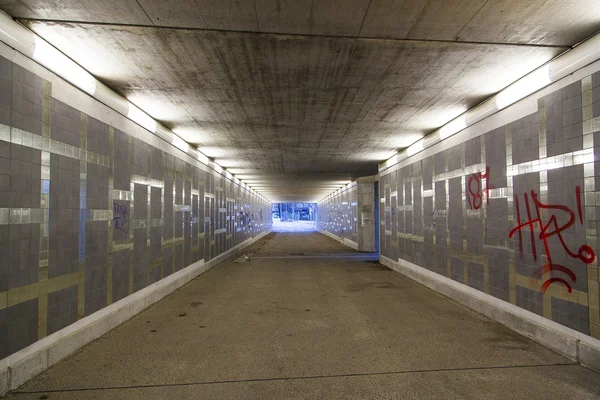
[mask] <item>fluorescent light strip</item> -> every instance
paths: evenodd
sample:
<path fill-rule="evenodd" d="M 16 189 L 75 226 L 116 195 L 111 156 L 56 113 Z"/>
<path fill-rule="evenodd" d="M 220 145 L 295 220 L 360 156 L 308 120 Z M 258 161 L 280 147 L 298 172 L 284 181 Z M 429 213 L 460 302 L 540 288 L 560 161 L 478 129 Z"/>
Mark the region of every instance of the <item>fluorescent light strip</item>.
<path fill-rule="evenodd" d="M 409 156 L 416 154 L 424 149 L 424 143 L 423 139 L 421 139 L 409 147 L 408 147 L 406 151 Z"/>
<path fill-rule="evenodd" d="M 552 83 L 550 76 L 550 72 L 549 65 L 545 65 L 512 84 L 497 94 L 495 98 L 497 110 L 501 110 Z"/>
<path fill-rule="evenodd" d="M 439 128 L 436 132 L 424 138 L 429 140 L 422 147 L 417 142 L 398 154 L 393 156 L 378 167 L 380 172 L 398 163 L 404 155 L 409 157 L 434 144 L 449 137 L 503 109 L 519 101 L 551 84 L 600 59 L 600 33 L 592 37 L 545 65 L 538 68 L 505 88 L 494 96 Z"/>
<path fill-rule="evenodd" d="M 157 124 L 155 120 L 132 103 L 129 103 L 129 107 L 127 117 L 128 118 L 135 122 L 149 131 L 155 134 L 156 130 Z"/>
<path fill-rule="evenodd" d="M 174 135 L 173 138 L 172 143 L 174 146 L 187 153 L 189 150 L 189 144 L 178 136 Z"/>
<path fill-rule="evenodd" d="M 197 157 L 200 162 L 206 165 L 208 165 L 209 161 L 209 158 L 205 155 L 199 151 L 198 150 L 198 155 Z"/>
<path fill-rule="evenodd" d="M 37 36 L 35 38 L 35 47 L 32 58 L 43 66 L 56 73 L 83 91 L 93 96 L 96 90 L 96 79 L 84 69 L 62 53 L 41 38 Z"/>
<path fill-rule="evenodd" d="M 168 129 L 157 123 L 152 117 L 124 98 L 98 81 L 87 71 L 56 48 L 22 25 L 13 20 L 9 15 L 0 10 L 0 41 L 35 61 L 55 74 L 124 116 L 183 151 L 194 156 L 188 143 Z M 202 163 L 208 166 L 209 158 L 199 150 L 196 158 Z M 219 172 L 220 165 L 215 169 Z"/>
<path fill-rule="evenodd" d="M 462 114 L 462 115 L 453 120 L 445 125 L 439 129 L 439 135 L 441 141 L 459 132 L 467 127 L 466 118 L 466 114 Z"/>

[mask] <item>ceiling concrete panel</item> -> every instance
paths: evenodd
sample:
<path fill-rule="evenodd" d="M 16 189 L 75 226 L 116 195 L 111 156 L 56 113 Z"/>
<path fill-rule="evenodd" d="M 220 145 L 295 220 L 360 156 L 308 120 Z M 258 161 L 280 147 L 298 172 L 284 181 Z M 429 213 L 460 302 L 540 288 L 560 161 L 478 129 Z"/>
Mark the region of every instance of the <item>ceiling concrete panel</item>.
<path fill-rule="evenodd" d="M 406 38 L 427 4 L 429 0 L 373 0 L 365 19 L 363 28 L 361 32 L 361 36 L 366 37 L 405 38 Z"/>
<path fill-rule="evenodd" d="M 461 43 L 278 35 L 143 27 L 127 27 L 29 21 L 30 27 L 135 103 L 211 156 L 233 167 L 255 169 L 259 177 L 270 179 L 271 173 L 345 173 L 349 178 L 376 173 L 377 162 L 383 161 L 399 148 L 405 147 L 564 50 L 559 48 Z M 307 192 L 300 200 L 313 199 L 315 192 Z"/>
<path fill-rule="evenodd" d="M 0 9 L 15 17 L 50 19 L 73 21 L 103 22 L 123 24 L 150 24 L 152 23 L 136 0 L 46 0 L 42 1 L 36 0 L 0 0 Z"/>
<path fill-rule="evenodd" d="M 371 0 L 311 0 L 311 21 L 309 34 L 318 35 L 349 36 L 359 36 L 362 25 Z"/>
<path fill-rule="evenodd" d="M 261 32 L 268 32 L 294 34 L 305 34 L 311 30 L 312 1 L 284 0 L 255 0 L 257 15 Z"/>
<path fill-rule="evenodd" d="M 580 41 L 600 28 L 600 3 L 595 0 L 305 0 L 265 0 L 247 1 L 225 0 L 0 0 L 0 8 L 15 17 L 69 22 L 22 20 L 94 75 L 232 170 L 232 174 L 251 170 L 269 198 L 303 201 L 318 200 L 354 177 L 376 173 L 377 162 L 387 159 L 394 151 L 407 146 Z"/>
<path fill-rule="evenodd" d="M 226 0 L 196 0 L 195 2 L 198 6 L 208 29 L 244 31 L 258 31 L 260 30 L 254 1 Z M 190 2 L 194 0 L 186 0 Z"/>
<path fill-rule="evenodd" d="M 429 0 L 423 9 L 419 17 L 411 27 L 406 37 L 417 39 L 442 40 L 456 40 L 458 35 L 465 26 L 489 0 Z"/>
<path fill-rule="evenodd" d="M 194 1 L 168 0 L 138 0 L 138 2 L 154 25 L 176 27 L 199 28 L 205 28 L 207 27 L 198 4 Z"/>
<path fill-rule="evenodd" d="M 600 20 L 600 3 L 596 0 L 492 0 L 487 2 L 457 36 L 457 40 L 516 43 L 566 45 L 573 45 L 597 31 Z"/>
<path fill-rule="evenodd" d="M 257 0 L 253 1 L 215 0 L 0 0 L 0 8 L 15 17 L 67 21 L 79 21 L 118 24 L 151 25 L 187 28 L 298 34 L 432 40 L 458 40 L 463 41 L 538 44 L 569 46 L 579 42 L 600 29 L 600 5 L 597 0 L 364 0 Z"/>

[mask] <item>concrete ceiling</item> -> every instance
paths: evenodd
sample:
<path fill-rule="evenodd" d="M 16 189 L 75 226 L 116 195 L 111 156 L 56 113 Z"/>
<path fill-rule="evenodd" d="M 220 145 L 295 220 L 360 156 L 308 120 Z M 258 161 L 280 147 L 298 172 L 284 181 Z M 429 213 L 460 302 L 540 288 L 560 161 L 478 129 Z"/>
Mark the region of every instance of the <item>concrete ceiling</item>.
<path fill-rule="evenodd" d="M 83 66 L 95 76 L 188 140 L 273 201 L 317 201 L 355 177 L 377 173 L 377 164 L 504 87 L 600 29 L 600 3 L 596 0 L 259 0 L 0 0 L 0 8 L 26 25 Z"/>

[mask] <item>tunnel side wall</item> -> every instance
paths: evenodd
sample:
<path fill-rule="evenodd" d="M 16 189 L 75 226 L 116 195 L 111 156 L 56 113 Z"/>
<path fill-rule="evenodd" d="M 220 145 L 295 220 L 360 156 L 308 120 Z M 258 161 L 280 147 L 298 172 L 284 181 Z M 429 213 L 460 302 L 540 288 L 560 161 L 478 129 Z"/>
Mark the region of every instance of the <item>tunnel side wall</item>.
<path fill-rule="evenodd" d="M 228 255 L 271 231 L 271 205 L 212 168 L 208 167 L 77 89 L 22 55 L 0 43 L 0 393 L 17 386 L 79 347 L 115 326 L 222 260 Z"/>
<path fill-rule="evenodd" d="M 317 226 L 318 231 L 358 251 L 358 221 L 357 217 L 358 207 L 358 185 L 354 182 L 348 187 L 346 187 L 341 191 L 323 200 L 318 203 Z"/>
<path fill-rule="evenodd" d="M 318 203 L 317 227 L 320 232 L 356 250 L 363 252 L 376 252 L 374 203 L 375 201 L 374 184 L 378 179 L 377 175 L 359 178 L 341 191 L 325 199 Z"/>
<path fill-rule="evenodd" d="M 600 216 L 600 142 L 600 65 L 595 63 L 428 149 L 380 172 L 380 238 L 382 262 L 391 267 L 498 320 L 568 356 L 599 368 L 600 307 L 598 259 L 600 252 L 598 225 Z"/>

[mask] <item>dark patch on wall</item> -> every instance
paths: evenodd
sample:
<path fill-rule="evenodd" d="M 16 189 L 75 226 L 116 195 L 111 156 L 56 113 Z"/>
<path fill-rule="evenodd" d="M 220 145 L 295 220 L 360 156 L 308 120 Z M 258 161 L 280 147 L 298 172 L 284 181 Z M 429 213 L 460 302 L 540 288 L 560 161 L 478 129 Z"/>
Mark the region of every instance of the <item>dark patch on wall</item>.
<path fill-rule="evenodd" d="M 173 256 L 173 247 L 167 247 L 163 249 L 163 276 L 167 276 L 173 273 L 174 272 L 173 263 L 174 265 Z"/>
<path fill-rule="evenodd" d="M 15 265 L 10 261 L 10 225 L 0 225 L 0 254 L 8 254 L 9 257 L 0 257 L 0 292 L 7 291 L 9 286 L 9 278 L 11 266 Z M 20 280 L 16 275 L 13 279 Z"/>
<path fill-rule="evenodd" d="M 134 139 L 134 158 L 133 173 L 138 176 L 147 177 L 149 176 L 149 158 L 150 152 L 149 145 L 142 141 L 138 139 Z"/>
<path fill-rule="evenodd" d="M 135 219 L 147 219 L 148 215 L 148 186 L 146 185 L 135 183 L 134 186 L 134 214 Z"/>
<path fill-rule="evenodd" d="M 543 307 L 543 301 L 542 294 L 537 291 L 517 285 L 516 288 L 516 305 L 527 310 L 539 315 L 542 315 Z"/>
<path fill-rule="evenodd" d="M 47 304 L 48 308 L 47 313 L 47 334 L 49 335 L 77 321 L 78 317 L 78 289 L 77 284 L 57 291 L 48 293 L 48 300 Z"/>
<path fill-rule="evenodd" d="M 87 150 L 106 156 L 110 156 L 110 136 L 109 125 L 90 116 L 87 116 Z"/>
<path fill-rule="evenodd" d="M 508 249 L 498 249 L 490 248 L 488 251 L 489 286 L 489 294 L 505 301 L 509 301 L 509 271 L 510 255 Z"/>
<path fill-rule="evenodd" d="M 126 297 L 129 293 L 130 271 L 130 251 L 126 249 L 124 250 L 116 251 L 112 253 L 112 299 L 113 303 Z"/>
<path fill-rule="evenodd" d="M 87 163 L 87 175 L 86 198 L 86 208 L 99 210 L 109 208 L 109 191 L 108 184 L 110 168 L 92 163 Z"/>
<path fill-rule="evenodd" d="M 3 275 L 7 278 L 2 285 L 8 290 L 36 283 L 39 279 L 40 224 L 14 224 L 3 227 L 4 232 L 3 237 L 6 244 L 6 251 L 1 258 L 5 260 L 3 263 L 5 265 Z M 9 231 L 9 241 L 5 232 Z"/>
<path fill-rule="evenodd" d="M 41 180 L 41 151 L 33 148 L 24 147 L 17 144 L 10 143 L 10 169 L 2 170 L 6 173 L 10 173 L 9 178 L 4 178 L 10 182 L 10 208 L 40 208 Z M 4 142 L 4 149 L 3 153 L 7 154 L 7 150 L 8 143 Z"/>
<path fill-rule="evenodd" d="M 13 127 L 39 135 L 43 134 L 42 133 L 43 118 L 42 114 L 43 90 L 44 80 L 31 72 L 16 64 L 12 64 L 11 104 L 11 115 L 9 124 Z M 69 136 L 65 142 L 71 144 L 78 143 L 78 138 Z M 52 129 L 54 132 L 58 131 L 53 120 Z M 4 87 L 7 87 L 7 82 L 5 81 Z M 8 105 L 7 100 L 3 104 Z M 52 105 L 54 112 L 54 102 Z M 6 92 L 0 94 L 6 95 Z"/>
<path fill-rule="evenodd" d="M 484 267 L 482 264 L 474 262 L 467 262 L 468 274 L 468 285 L 471 287 L 484 292 L 485 285 L 484 287 Z"/>
<path fill-rule="evenodd" d="M 168 240 L 173 238 L 173 232 L 174 218 L 173 209 L 174 211 L 173 202 L 173 180 L 171 176 L 165 175 L 164 180 L 164 212 L 163 216 L 164 220 L 164 227 L 163 231 L 164 239 Z"/>
<path fill-rule="evenodd" d="M 84 274 L 85 288 L 85 315 L 89 315 L 99 310 L 107 305 L 107 287 L 108 237 L 108 225 L 106 221 L 89 221 L 86 223 L 85 252 L 85 270 Z"/>
<path fill-rule="evenodd" d="M 125 133 L 115 128 L 114 137 L 114 168 L 113 172 L 114 176 L 114 189 L 122 190 L 131 191 L 131 169 L 130 162 L 131 164 L 130 147 L 130 137 Z"/>
<path fill-rule="evenodd" d="M 3 313 L 5 315 L 6 321 L 5 330 L 0 329 L 0 332 L 6 332 L 6 345 L 1 347 L 0 350 L 4 347 L 7 351 L 5 356 L 13 353 L 23 348 L 28 346 L 38 340 L 38 298 L 22 302 L 12 306 L 7 307 L 4 312 L 0 313 L 0 328 L 2 328 Z M 0 354 L 0 358 L 4 355 Z"/>
<path fill-rule="evenodd" d="M 7 59 L 0 56 L 0 124 L 11 126 L 12 100 L 12 91 L 13 69 L 13 63 Z"/>
<path fill-rule="evenodd" d="M 146 269 L 148 264 L 148 253 L 146 244 L 148 239 L 147 229 L 143 228 L 134 230 L 134 247 L 133 251 L 134 255 L 133 284 L 133 292 L 137 291 L 143 288 L 147 285 Z"/>
<path fill-rule="evenodd" d="M 49 233 L 48 274 L 49 278 L 72 273 L 78 271 L 79 265 L 79 248 L 80 166 L 79 161 L 51 153 L 50 178 L 50 196 L 49 206 L 50 210 Z"/>

